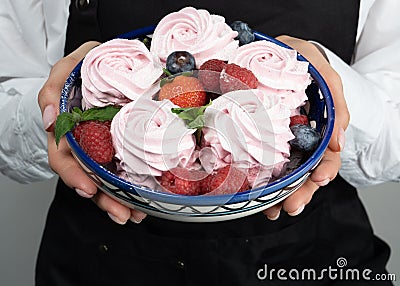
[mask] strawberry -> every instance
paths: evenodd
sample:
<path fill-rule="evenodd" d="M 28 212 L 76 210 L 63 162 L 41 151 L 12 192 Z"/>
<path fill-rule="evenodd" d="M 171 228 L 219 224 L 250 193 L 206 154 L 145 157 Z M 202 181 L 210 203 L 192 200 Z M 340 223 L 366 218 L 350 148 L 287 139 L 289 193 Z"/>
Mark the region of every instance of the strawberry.
<path fill-rule="evenodd" d="M 228 165 L 218 170 L 204 179 L 203 178 L 201 186 L 202 188 L 202 194 L 211 193 L 211 191 L 214 195 L 225 194 L 232 194 L 244 191 L 250 188 L 249 183 L 247 179 L 247 175 L 238 169 L 232 166 Z"/>
<path fill-rule="evenodd" d="M 102 122 L 95 120 L 91 120 L 80 123 L 75 129 L 74 136 L 79 139 L 78 143 L 79 143 L 84 152 L 88 155 L 95 161 L 100 164 L 106 164 L 112 161 L 114 154 L 114 150 L 110 131 L 109 122 Z"/>
<path fill-rule="evenodd" d="M 198 77 L 200 81 L 203 85 L 206 91 L 207 91 L 220 94 L 221 93 L 219 80 L 220 80 L 220 74 L 224 68 L 225 68 L 226 64 L 224 61 L 216 59 L 212 59 L 203 63 L 200 67 L 200 69 L 198 73 Z"/>
<path fill-rule="evenodd" d="M 289 126 L 292 126 L 298 124 L 309 125 L 309 121 L 307 116 L 305 115 L 294 115 L 290 117 L 290 122 Z"/>
<path fill-rule="evenodd" d="M 241 67 L 235 64 L 227 64 L 221 73 L 220 82 L 221 93 L 225 93 L 236 90 L 240 90 L 255 89 L 258 85 L 258 81 L 254 74 L 250 70 Z"/>
<path fill-rule="evenodd" d="M 201 190 L 201 182 L 203 178 L 207 176 L 207 172 L 195 170 L 190 170 L 183 168 L 178 167 L 171 170 L 163 172 L 160 181 L 161 186 L 167 190 L 174 193 L 184 195 L 199 195 Z"/>
<path fill-rule="evenodd" d="M 206 93 L 203 87 L 198 79 L 194 77 L 179 75 L 174 78 L 171 82 L 167 82 L 162 86 L 158 96 L 159 100 L 169 99 L 175 104 L 183 108 L 192 107 L 199 107 L 206 104 Z"/>

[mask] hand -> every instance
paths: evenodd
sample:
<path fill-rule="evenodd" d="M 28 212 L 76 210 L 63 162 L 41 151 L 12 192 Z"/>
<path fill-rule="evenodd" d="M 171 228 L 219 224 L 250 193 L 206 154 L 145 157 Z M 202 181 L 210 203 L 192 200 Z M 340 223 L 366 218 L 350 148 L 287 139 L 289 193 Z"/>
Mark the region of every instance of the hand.
<path fill-rule="evenodd" d="M 288 36 L 280 36 L 276 38 L 296 50 L 308 60 L 319 72 L 325 80 L 332 94 L 335 107 L 335 124 L 332 136 L 327 149 L 324 154 L 320 163 L 303 185 L 294 193 L 281 203 L 273 206 L 263 212 L 270 220 L 276 220 L 279 216 L 281 209 L 285 211 L 290 215 L 294 216 L 300 214 L 304 208 L 311 200 L 313 195 L 319 187 L 327 185 L 332 180 L 336 177 L 341 165 L 340 154 L 344 147 L 344 131 L 348 126 L 350 117 L 344 97 L 342 83 L 340 77 L 317 47 L 310 42 Z"/>
<path fill-rule="evenodd" d="M 60 94 L 65 81 L 72 70 L 87 53 L 91 49 L 100 44 L 97 42 L 87 42 L 81 46 L 76 50 L 55 64 L 51 71 L 48 79 L 40 91 L 38 96 L 38 100 L 43 116 L 43 123 L 48 135 L 48 149 L 49 163 L 51 167 L 69 187 L 75 189 L 78 194 L 86 198 L 91 198 L 100 208 L 108 213 L 111 219 L 120 224 L 125 224 L 129 218 L 134 222 L 139 223 L 145 218 L 146 214 L 137 210 L 130 209 L 101 192 L 97 192 L 97 187 L 89 178 L 82 169 L 79 164 L 73 157 L 69 146 L 65 138 L 62 138 L 57 148 L 55 141 L 54 126 L 56 118 L 59 113 L 59 108 Z"/>

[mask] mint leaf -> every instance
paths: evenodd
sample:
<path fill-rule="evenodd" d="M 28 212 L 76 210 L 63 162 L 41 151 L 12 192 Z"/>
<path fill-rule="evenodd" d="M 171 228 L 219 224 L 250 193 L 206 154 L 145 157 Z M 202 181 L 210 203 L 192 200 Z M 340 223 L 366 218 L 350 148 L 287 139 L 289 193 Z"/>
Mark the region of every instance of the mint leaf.
<path fill-rule="evenodd" d="M 173 113 L 178 114 L 179 117 L 184 120 L 192 121 L 196 119 L 198 115 L 200 115 L 204 113 L 204 110 L 202 113 L 199 108 L 200 107 L 192 107 L 188 108 L 172 108 L 171 110 Z"/>
<path fill-rule="evenodd" d="M 204 119 L 204 113 L 203 115 L 199 115 L 192 121 L 187 124 L 187 127 L 191 129 L 200 129 L 204 127 L 205 120 Z"/>
<path fill-rule="evenodd" d="M 59 143 L 62 136 L 63 136 L 69 131 L 73 128 L 76 123 L 73 113 L 69 113 L 65 112 L 59 115 L 56 120 L 55 127 L 55 136 L 57 147 Z"/>
<path fill-rule="evenodd" d="M 73 108 L 73 113 L 76 113 L 82 116 L 83 112 L 80 108 L 76 107 Z"/>
<path fill-rule="evenodd" d="M 88 110 L 83 111 L 82 116 L 82 121 L 96 120 L 103 121 L 112 120 L 115 115 L 117 114 L 120 109 L 120 107 L 110 106 L 105 106 L 105 107 L 86 109 Z"/>
<path fill-rule="evenodd" d="M 205 113 L 206 108 L 212 104 L 212 103 L 211 99 L 210 102 L 206 105 L 200 107 L 180 108 L 172 108 L 171 111 L 172 112 L 178 116 L 179 118 L 183 119 L 187 127 L 191 129 L 196 129 L 196 136 L 197 144 L 201 145 L 200 144 L 201 139 L 202 131 L 201 131 L 204 126 L 205 122 L 204 111 Z"/>
<path fill-rule="evenodd" d="M 207 107 L 211 105 L 213 101 L 209 100 L 211 101 L 206 105 L 200 107 L 178 108 L 172 108 L 171 111 L 176 114 L 177 114 L 179 118 L 183 119 L 188 127 L 188 128 L 197 129 L 204 127 L 204 113 Z"/>
<path fill-rule="evenodd" d="M 65 112 L 60 114 L 57 118 L 55 128 L 55 138 L 57 147 L 62 137 L 68 132 L 73 129 L 76 124 L 82 121 L 96 120 L 103 121 L 112 120 L 115 115 L 117 114 L 120 109 L 119 107 L 111 106 L 104 107 L 98 108 L 93 108 L 83 111 L 77 107 L 74 107 L 71 113 Z"/>

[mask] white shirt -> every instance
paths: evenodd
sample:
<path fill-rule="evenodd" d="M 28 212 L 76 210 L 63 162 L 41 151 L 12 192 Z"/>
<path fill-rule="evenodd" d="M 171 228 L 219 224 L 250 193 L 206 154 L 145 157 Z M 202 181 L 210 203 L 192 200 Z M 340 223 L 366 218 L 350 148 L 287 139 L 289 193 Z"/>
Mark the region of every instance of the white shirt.
<path fill-rule="evenodd" d="M 343 81 L 345 95 L 351 117 L 350 124 L 346 132 L 346 145 L 341 155 L 342 163 L 340 173 L 348 182 L 357 187 L 371 185 L 389 181 L 400 181 L 400 130 L 398 126 L 400 120 L 400 19 L 397 14 L 400 9 L 400 0 L 361 0 L 360 14 L 354 62 L 350 67 L 326 48 L 326 51 L 332 66 L 338 71 Z M 24 183 L 45 179 L 54 175 L 47 162 L 47 137 L 42 125 L 41 113 L 37 103 L 37 94 L 47 77 L 52 65 L 62 57 L 68 13 L 69 0 L 0 0 L 0 113 L 2 117 L 0 124 L 0 172 L 15 180 Z"/>

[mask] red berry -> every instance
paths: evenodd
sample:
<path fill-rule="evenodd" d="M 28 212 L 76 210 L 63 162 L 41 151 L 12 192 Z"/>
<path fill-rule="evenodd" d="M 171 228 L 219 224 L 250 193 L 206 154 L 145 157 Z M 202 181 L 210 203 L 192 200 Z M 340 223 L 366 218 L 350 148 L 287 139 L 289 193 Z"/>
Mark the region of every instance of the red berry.
<path fill-rule="evenodd" d="M 246 174 L 238 169 L 229 165 L 225 167 L 218 170 L 214 173 L 208 176 L 202 183 L 202 194 L 211 192 L 215 195 L 220 194 L 232 194 L 244 191 L 250 188 L 249 182 L 248 182 Z"/>
<path fill-rule="evenodd" d="M 162 86 L 158 98 L 160 100 L 169 99 L 175 104 L 179 106 L 184 108 L 191 107 L 198 107 L 202 106 L 206 104 L 206 93 L 203 87 L 198 79 L 194 77 L 180 75 L 174 78 L 172 82 L 167 83 Z"/>
<path fill-rule="evenodd" d="M 308 125 L 309 125 L 309 121 L 307 116 L 305 115 L 295 115 L 290 117 L 290 122 L 289 126 L 292 126 L 297 124 Z"/>
<path fill-rule="evenodd" d="M 160 181 L 162 187 L 169 191 L 177 194 L 186 195 L 199 195 L 201 190 L 201 181 L 207 176 L 207 172 L 196 170 L 190 170 L 183 168 L 178 167 L 171 170 L 163 172 Z"/>
<path fill-rule="evenodd" d="M 206 91 L 207 91 L 220 94 L 221 93 L 219 80 L 220 82 L 220 74 L 226 65 L 224 61 L 216 59 L 212 59 L 203 63 L 200 67 L 200 69 L 198 73 L 198 77 L 200 81 L 203 85 Z"/>
<path fill-rule="evenodd" d="M 85 128 L 84 126 L 92 121 L 81 121 L 83 122 L 79 122 L 74 128 L 72 132 L 75 139 L 79 144 L 80 142 L 81 134 L 83 129 Z M 96 122 L 103 124 L 108 127 L 109 131 L 111 126 L 111 121 L 109 120 L 102 123 L 101 122 L 96 120 Z"/>
<path fill-rule="evenodd" d="M 95 121 L 86 121 L 80 124 L 79 123 L 80 128 L 78 128 L 79 134 L 75 131 L 79 139 L 79 143 L 84 152 L 88 155 L 95 161 L 100 164 L 106 164 L 112 161 L 114 155 L 114 151 L 111 134 L 110 132 L 109 123 L 105 122 Z"/>
<path fill-rule="evenodd" d="M 89 121 L 85 121 L 78 123 L 78 125 L 76 125 L 72 131 L 73 135 L 75 139 L 78 143 L 78 144 L 80 143 L 80 139 L 82 131 L 84 127 Z"/>
<path fill-rule="evenodd" d="M 255 89 L 258 85 L 258 81 L 254 74 L 250 70 L 241 67 L 235 64 L 227 64 L 221 73 L 220 82 L 221 93 L 225 93 L 236 90 L 240 90 Z"/>

